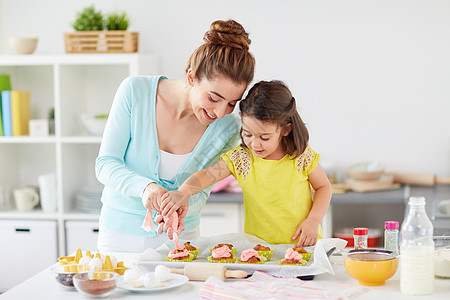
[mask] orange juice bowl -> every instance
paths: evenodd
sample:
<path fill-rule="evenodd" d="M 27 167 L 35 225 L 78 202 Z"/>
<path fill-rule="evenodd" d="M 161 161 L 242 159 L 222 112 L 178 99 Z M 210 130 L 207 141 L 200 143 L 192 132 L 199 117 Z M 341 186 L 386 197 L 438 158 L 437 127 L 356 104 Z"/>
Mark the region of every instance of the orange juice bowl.
<path fill-rule="evenodd" d="M 343 253 L 345 269 L 350 276 L 357 280 L 361 285 L 370 286 L 377 286 L 384 285 L 385 281 L 392 277 L 396 273 L 398 266 L 398 256 L 387 250 L 381 249 L 365 249 L 363 250 L 350 250 Z"/>

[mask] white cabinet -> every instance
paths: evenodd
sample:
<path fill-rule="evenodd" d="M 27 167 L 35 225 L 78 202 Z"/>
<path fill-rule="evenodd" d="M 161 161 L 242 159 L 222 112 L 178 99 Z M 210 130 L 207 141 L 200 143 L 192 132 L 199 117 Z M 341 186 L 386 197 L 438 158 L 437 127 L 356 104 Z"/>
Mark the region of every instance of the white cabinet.
<path fill-rule="evenodd" d="M 0 277 L 0 292 L 9 289 L 34 275 L 55 262 L 57 257 L 57 222 L 41 220 L 40 221 L 20 220 L 0 220 L 0 235 L 1 239 L 0 250 L 0 264 L 1 268 Z"/>
<path fill-rule="evenodd" d="M 242 203 L 221 203 L 207 202 L 201 213 L 200 226 L 200 236 L 205 236 L 205 237 L 222 234 L 231 233 L 240 233 L 244 232 L 244 211 Z"/>
<path fill-rule="evenodd" d="M 89 250 L 93 253 L 97 251 L 97 240 L 99 228 L 98 222 L 94 221 L 65 221 L 66 237 L 66 249 L 68 254 L 73 253 L 79 248 L 83 251 Z"/>
<path fill-rule="evenodd" d="M 57 177 L 58 210 L 54 213 L 45 213 L 38 209 L 28 213 L 21 213 L 14 210 L 0 211 L 0 219 L 56 220 L 58 225 L 58 256 L 67 255 L 65 222 L 69 220 L 98 221 L 98 214 L 79 213 L 75 209 L 75 196 L 82 188 L 101 187 L 94 174 L 95 159 L 98 154 L 101 136 L 89 135 L 80 122 L 80 113 L 101 114 L 108 113 L 117 88 L 123 79 L 130 75 L 158 75 L 158 59 L 153 55 L 132 53 L 134 54 L 74 54 L 52 55 L 22 55 L 0 56 L 0 74 L 10 74 L 12 88 L 16 90 L 29 90 L 31 97 L 31 119 L 47 119 L 50 108 L 55 107 L 55 134 L 47 137 L 32 137 L 28 136 L 12 137 L 0 137 L 0 185 L 4 187 L 9 186 L 11 195 L 14 188 L 38 185 L 38 175 L 55 172 Z"/>

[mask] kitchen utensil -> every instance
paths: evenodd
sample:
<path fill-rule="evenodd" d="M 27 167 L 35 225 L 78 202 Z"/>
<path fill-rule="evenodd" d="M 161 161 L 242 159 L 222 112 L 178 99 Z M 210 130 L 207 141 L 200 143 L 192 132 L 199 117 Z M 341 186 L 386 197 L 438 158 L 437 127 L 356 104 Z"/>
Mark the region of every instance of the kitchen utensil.
<path fill-rule="evenodd" d="M 344 257 L 344 265 L 348 274 L 355 279 L 362 285 L 371 286 L 375 286 L 384 285 L 385 281 L 390 278 L 396 273 L 398 266 L 398 256 L 387 250 L 381 249 L 367 249 L 359 250 L 354 249 L 354 250 L 344 251 L 340 251 Z"/>
<path fill-rule="evenodd" d="M 80 273 L 76 274 L 73 278 L 73 283 L 78 292 L 84 295 L 89 297 L 102 298 L 109 296 L 113 292 L 116 287 L 118 276 L 118 274 L 114 272 L 104 271 L 92 271 L 85 273 Z"/>
<path fill-rule="evenodd" d="M 380 178 L 380 176 L 382 176 L 384 172 L 384 168 L 379 163 L 373 162 L 364 162 L 366 163 L 362 163 L 356 164 L 348 168 L 347 172 L 350 177 L 357 180 L 376 180 Z"/>
<path fill-rule="evenodd" d="M 21 188 L 23 189 L 18 189 L 14 190 L 14 195 L 16 207 L 18 211 L 23 212 L 29 211 L 33 210 L 36 205 L 39 204 L 39 194 L 32 188 Z"/>
<path fill-rule="evenodd" d="M 393 173 L 394 177 L 394 182 L 397 183 L 411 185 L 433 186 L 436 184 L 450 184 L 450 177 L 438 177 L 431 173 Z"/>
<path fill-rule="evenodd" d="M 394 184 L 394 175 L 390 174 L 385 174 L 374 180 L 359 180 L 352 178 L 347 178 L 346 183 L 347 186 L 354 191 L 359 192 L 365 192 L 382 190 L 395 189 L 401 186 L 398 184 Z"/>
<path fill-rule="evenodd" d="M 247 272 L 240 270 L 228 270 L 225 266 L 213 264 L 188 264 L 182 269 L 170 268 L 171 273 L 173 273 L 187 276 L 190 280 L 195 281 L 204 281 L 210 276 L 215 276 L 219 278 L 219 279 L 223 281 L 227 278 L 243 278 L 247 277 Z"/>

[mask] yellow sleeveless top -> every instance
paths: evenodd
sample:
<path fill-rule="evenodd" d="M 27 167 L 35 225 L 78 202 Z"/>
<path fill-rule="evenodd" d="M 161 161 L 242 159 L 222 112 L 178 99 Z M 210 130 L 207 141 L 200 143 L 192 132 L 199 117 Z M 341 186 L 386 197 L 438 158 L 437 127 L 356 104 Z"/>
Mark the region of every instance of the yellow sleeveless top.
<path fill-rule="evenodd" d="M 308 179 L 308 175 L 312 172 L 319 162 L 320 155 L 312 150 L 310 146 L 296 159 L 292 159 L 292 156 L 286 155 L 281 160 L 267 160 L 257 157 L 247 147 L 237 146 L 221 156 L 228 166 L 231 172 L 241 186 L 243 191 L 245 214 L 245 232 L 260 238 L 271 244 L 292 244 L 297 243 L 298 239 L 293 242 L 292 238 L 300 223 L 306 219 L 312 207 L 312 193 Z M 319 238 L 322 238 L 322 233 L 319 225 Z"/>

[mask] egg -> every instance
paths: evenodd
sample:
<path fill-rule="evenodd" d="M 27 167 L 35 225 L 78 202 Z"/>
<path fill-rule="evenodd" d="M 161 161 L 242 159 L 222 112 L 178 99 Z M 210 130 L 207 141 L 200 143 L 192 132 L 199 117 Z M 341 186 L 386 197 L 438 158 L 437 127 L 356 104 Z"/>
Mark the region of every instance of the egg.
<path fill-rule="evenodd" d="M 99 270 L 101 270 L 103 266 L 102 260 L 99 258 L 95 257 L 91 259 L 88 265 Z"/>
<path fill-rule="evenodd" d="M 143 286 L 146 288 L 155 288 L 161 286 L 161 283 L 156 279 L 154 274 L 151 272 L 149 272 L 145 274 L 143 278 Z"/>
<path fill-rule="evenodd" d="M 158 281 L 163 282 L 168 280 L 171 278 L 171 274 L 169 268 L 163 265 L 157 265 L 155 269 L 155 277 Z"/>
<path fill-rule="evenodd" d="M 79 264 L 84 265 L 89 265 L 90 261 L 91 261 L 91 257 L 89 256 L 84 256 L 80 258 L 79 263 Z"/>
<path fill-rule="evenodd" d="M 124 282 L 128 283 L 133 286 L 135 287 L 139 287 L 142 286 L 143 276 L 142 272 L 140 269 L 136 268 L 134 269 L 127 269 L 124 273 L 123 278 Z"/>

